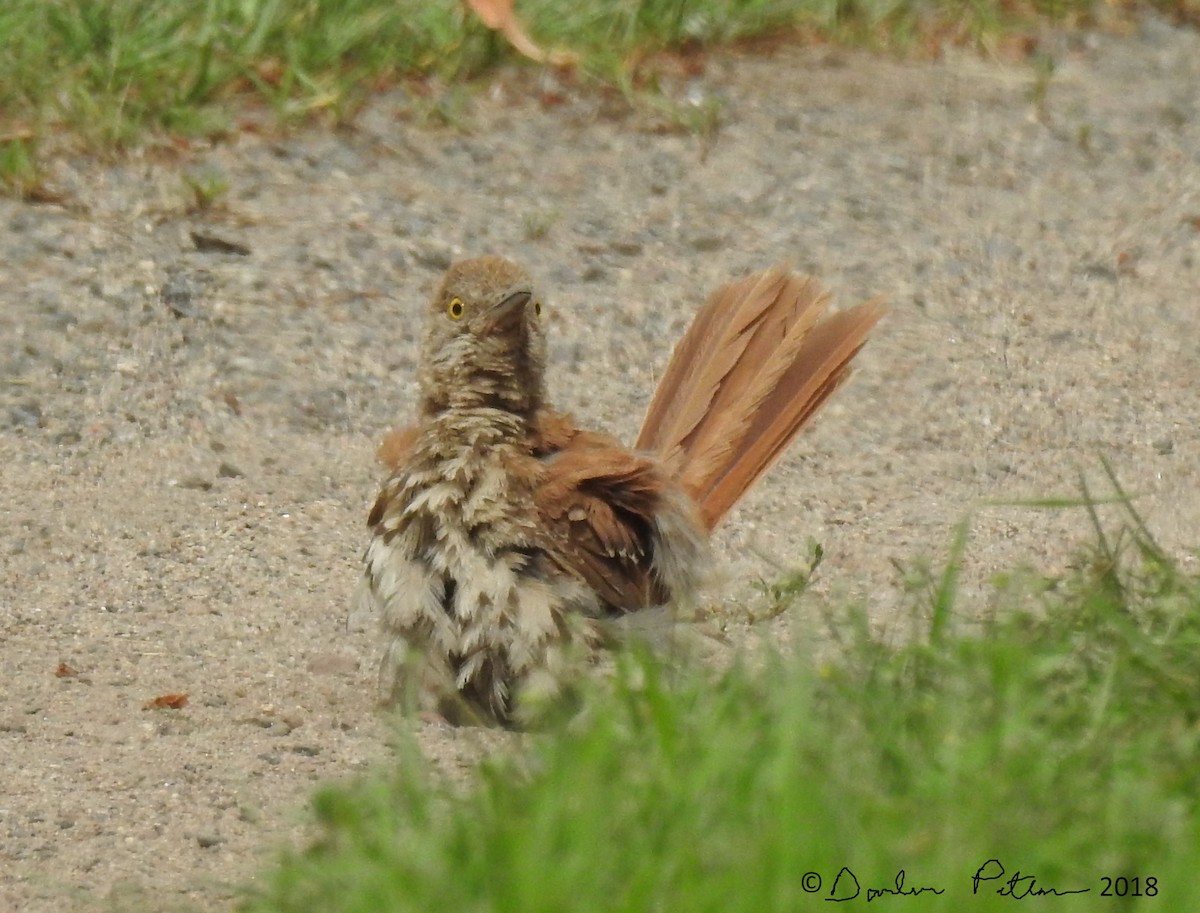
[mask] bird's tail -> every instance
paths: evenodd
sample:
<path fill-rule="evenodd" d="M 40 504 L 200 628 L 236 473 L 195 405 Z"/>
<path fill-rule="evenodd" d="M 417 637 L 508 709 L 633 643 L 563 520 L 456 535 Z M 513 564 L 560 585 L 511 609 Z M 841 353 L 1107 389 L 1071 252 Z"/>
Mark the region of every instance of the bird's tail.
<path fill-rule="evenodd" d="M 659 456 L 697 504 L 707 527 L 711 530 L 777 459 L 835 389 L 850 375 L 850 363 L 885 310 L 878 299 L 826 316 L 829 297 L 814 279 L 777 267 L 719 288 L 708 300 L 676 346 L 649 407 L 636 446 Z"/>

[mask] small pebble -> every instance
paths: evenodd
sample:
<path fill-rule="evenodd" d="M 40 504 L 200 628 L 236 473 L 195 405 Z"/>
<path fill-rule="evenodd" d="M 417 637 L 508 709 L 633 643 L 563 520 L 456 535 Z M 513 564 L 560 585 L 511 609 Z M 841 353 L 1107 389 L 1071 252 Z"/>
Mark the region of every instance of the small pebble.
<path fill-rule="evenodd" d="M 244 477 L 244 473 L 239 468 L 228 462 L 221 462 L 218 469 L 218 477 L 223 478 L 240 478 Z"/>
<path fill-rule="evenodd" d="M 175 486 L 181 489 L 207 491 L 212 489 L 213 483 L 211 480 L 197 476 L 188 476 L 178 480 Z"/>

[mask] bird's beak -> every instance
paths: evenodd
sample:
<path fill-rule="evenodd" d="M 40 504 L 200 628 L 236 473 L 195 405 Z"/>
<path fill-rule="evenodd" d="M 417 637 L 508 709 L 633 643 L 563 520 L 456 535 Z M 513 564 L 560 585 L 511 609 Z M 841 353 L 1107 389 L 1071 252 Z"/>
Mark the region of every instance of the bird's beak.
<path fill-rule="evenodd" d="M 524 323 L 527 307 L 533 295 L 527 290 L 519 290 L 508 295 L 490 309 L 487 315 L 487 330 L 494 333 L 506 332 L 521 327 Z"/>

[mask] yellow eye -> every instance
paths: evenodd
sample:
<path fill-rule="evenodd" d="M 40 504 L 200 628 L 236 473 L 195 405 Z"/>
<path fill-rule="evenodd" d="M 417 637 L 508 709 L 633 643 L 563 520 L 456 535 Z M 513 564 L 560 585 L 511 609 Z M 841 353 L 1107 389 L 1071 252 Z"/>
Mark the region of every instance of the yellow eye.
<path fill-rule="evenodd" d="M 540 300 L 534 300 L 534 311 L 536 316 L 541 317 L 543 308 Z"/>
<path fill-rule="evenodd" d="M 447 307 L 447 313 L 450 318 L 457 321 L 463 317 L 464 313 L 464 304 L 459 297 L 452 298 Z"/>

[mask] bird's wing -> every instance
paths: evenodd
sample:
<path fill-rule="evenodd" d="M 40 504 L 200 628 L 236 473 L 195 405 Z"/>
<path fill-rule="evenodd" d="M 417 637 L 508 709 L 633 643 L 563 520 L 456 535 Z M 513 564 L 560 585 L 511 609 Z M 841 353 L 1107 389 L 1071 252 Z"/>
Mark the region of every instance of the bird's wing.
<path fill-rule="evenodd" d="M 386 435 L 376 452 L 377 459 L 387 467 L 389 471 L 394 472 L 406 461 L 418 436 L 419 430 L 418 426 L 414 426 L 395 428 Z"/>
<path fill-rule="evenodd" d="M 541 458 L 544 471 L 535 493 L 535 505 L 552 542 L 552 552 L 567 572 L 582 578 L 613 610 L 626 611 L 666 602 L 671 596 L 654 571 L 654 551 L 658 544 L 656 519 L 664 504 L 665 487 L 671 484 L 653 459 L 634 454 L 606 435 L 577 430 L 568 417 L 546 412 L 540 415 L 533 450 Z"/>

